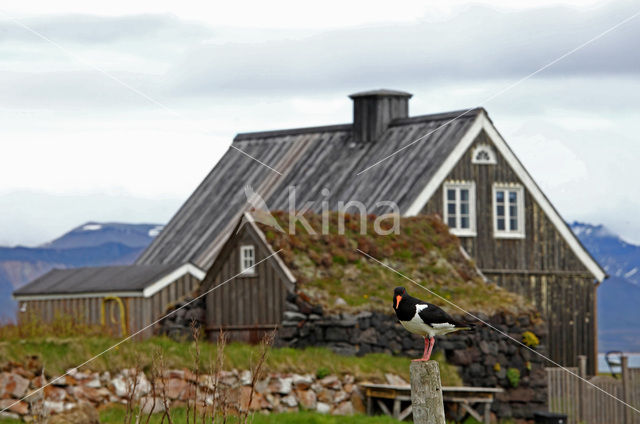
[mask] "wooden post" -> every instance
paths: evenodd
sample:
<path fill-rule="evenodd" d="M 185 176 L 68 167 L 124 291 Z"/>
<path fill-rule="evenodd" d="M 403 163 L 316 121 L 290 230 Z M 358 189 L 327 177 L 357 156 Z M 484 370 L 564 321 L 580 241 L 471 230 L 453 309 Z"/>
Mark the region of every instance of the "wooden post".
<path fill-rule="evenodd" d="M 411 394 L 413 420 L 414 424 L 446 424 L 444 410 L 441 382 L 438 365 L 436 361 L 431 360 L 426 362 L 412 362 L 410 366 Z"/>
<path fill-rule="evenodd" d="M 585 399 L 586 393 L 586 383 L 582 380 L 578 380 L 578 397 L 577 401 L 578 409 L 578 414 L 577 421 L 581 422 L 586 420 L 586 412 L 587 400 Z M 587 379 L 587 359 L 586 355 L 579 355 L 578 357 L 579 363 L 578 375 L 584 379 Z"/>
<path fill-rule="evenodd" d="M 625 403 L 629 404 L 633 403 L 630 378 L 628 364 L 628 357 L 622 354 L 621 359 L 622 388 L 623 392 L 623 399 Z M 633 422 L 632 409 L 624 405 L 624 424 L 632 424 Z"/>

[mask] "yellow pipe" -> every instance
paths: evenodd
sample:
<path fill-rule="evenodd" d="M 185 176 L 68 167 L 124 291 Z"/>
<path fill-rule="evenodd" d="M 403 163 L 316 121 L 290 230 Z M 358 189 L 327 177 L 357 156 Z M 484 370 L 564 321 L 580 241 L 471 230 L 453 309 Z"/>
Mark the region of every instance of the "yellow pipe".
<path fill-rule="evenodd" d="M 109 301 L 114 301 L 118 304 L 120 313 L 121 326 L 122 336 L 127 337 L 126 312 L 124 305 L 122 301 L 119 297 L 115 296 L 107 296 L 102 299 L 101 310 L 101 325 L 104 326 L 106 325 L 106 303 Z M 110 319 L 113 323 L 115 320 L 113 316 L 111 316 Z"/>

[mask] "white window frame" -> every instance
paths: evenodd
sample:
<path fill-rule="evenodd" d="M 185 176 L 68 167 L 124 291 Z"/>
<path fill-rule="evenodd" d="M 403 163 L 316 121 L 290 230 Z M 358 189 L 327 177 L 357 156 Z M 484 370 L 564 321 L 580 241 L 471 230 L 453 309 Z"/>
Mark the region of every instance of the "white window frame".
<path fill-rule="evenodd" d="M 472 152 L 472 164 L 491 165 L 496 164 L 496 158 L 494 150 L 487 144 L 481 144 L 476 147 Z M 483 151 L 486 152 L 490 159 L 485 160 L 481 160 L 477 159 L 477 154 Z"/>
<path fill-rule="evenodd" d="M 492 194 L 493 212 L 493 218 L 494 238 L 525 238 L 525 199 L 524 201 L 525 194 L 523 186 L 519 184 L 495 183 L 493 186 Z M 499 191 L 505 191 L 504 217 L 505 221 L 505 230 L 498 230 L 498 222 L 497 205 L 496 193 Z M 510 212 L 510 203 L 508 200 L 508 191 L 513 191 L 517 192 L 517 197 L 516 201 L 518 230 L 510 230 L 511 219 Z"/>
<path fill-rule="evenodd" d="M 242 245 L 240 248 L 240 253 L 239 257 L 240 265 L 240 273 L 243 275 L 256 275 L 256 266 L 255 268 L 256 260 L 256 251 L 254 245 Z M 252 258 L 253 263 L 247 267 L 247 263 L 244 261 L 249 258 L 245 257 L 248 252 L 252 253 Z"/>
<path fill-rule="evenodd" d="M 456 228 L 449 227 L 452 234 L 462 237 L 472 237 L 476 236 L 476 197 L 475 182 L 471 181 L 448 181 L 443 184 L 443 216 L 445 224 L 449 224 L 448 203 L 447 196 L 450 189 L 456 190 Z M 460 189 L 468 189 L 469 193 L 469 228 L 460 228 L 460 220 L 461 216 L 459 212 L 460 206 Z"/>

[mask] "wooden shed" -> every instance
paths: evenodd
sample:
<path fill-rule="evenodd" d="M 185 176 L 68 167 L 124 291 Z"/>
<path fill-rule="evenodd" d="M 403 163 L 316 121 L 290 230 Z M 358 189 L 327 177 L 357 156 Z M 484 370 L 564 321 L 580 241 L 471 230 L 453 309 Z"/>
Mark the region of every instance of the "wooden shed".
<path fill-rule="evenodd" d="M 295 291 L 296 279 L 267 241 L 262 231 L 258 227 L 250 213 L 245 213 L 209 270 L 201 286 L 201 292 L 211 291 L 206 296 L 206 331 L 209 338 L 215 339 L 222 328 L 231 340 L 244 341 L 254 343 L 260 340 L 265 333 L 273 330 L 282 321 L 287 294 Z"/>
<path fill-rule="evenodd" d="M 205 273 L 191 263 L 178 265 L 139 265 L 66 269 L 55 269 L 15 291 L 13 295 L 19 306 L 18 318 L 19 324 L 34 319 L 46 322 L 64 314 L 87 324 L 107 325 L 115 336 L 124 336 L 138 333 L 138 338 L 148 337 L 153 334 L 153 327 L 145 328 L 161 317 L 168 305 L 196 291 Z"/>

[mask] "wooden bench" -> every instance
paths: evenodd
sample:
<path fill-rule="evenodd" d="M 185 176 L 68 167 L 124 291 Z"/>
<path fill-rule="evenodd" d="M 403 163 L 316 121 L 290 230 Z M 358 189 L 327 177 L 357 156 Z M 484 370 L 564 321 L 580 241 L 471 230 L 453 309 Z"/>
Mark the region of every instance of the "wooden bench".
<path fill-rule="evenodd" d="M 460 386 L 443 386 L 443 401 L 450 406 L 449 410 L 455 422 L 461 422 L 469 415 L 477 420 L 488 424 L 490 420 L 490 410 L 495 394 L 503 392 L 501 388 L 470 387 Z M 382 384 L 361 384 L 366 400 L 367 415 L 373 415 L 375 404 L 383 413 L 399 420 L 404 420 L 412 414 L 411 399 L 411 387 Z M 393 405 L 390 410 L 385 400 L 390 400 Z M 477 411 L 482 407 L 482 414 Z"/>

